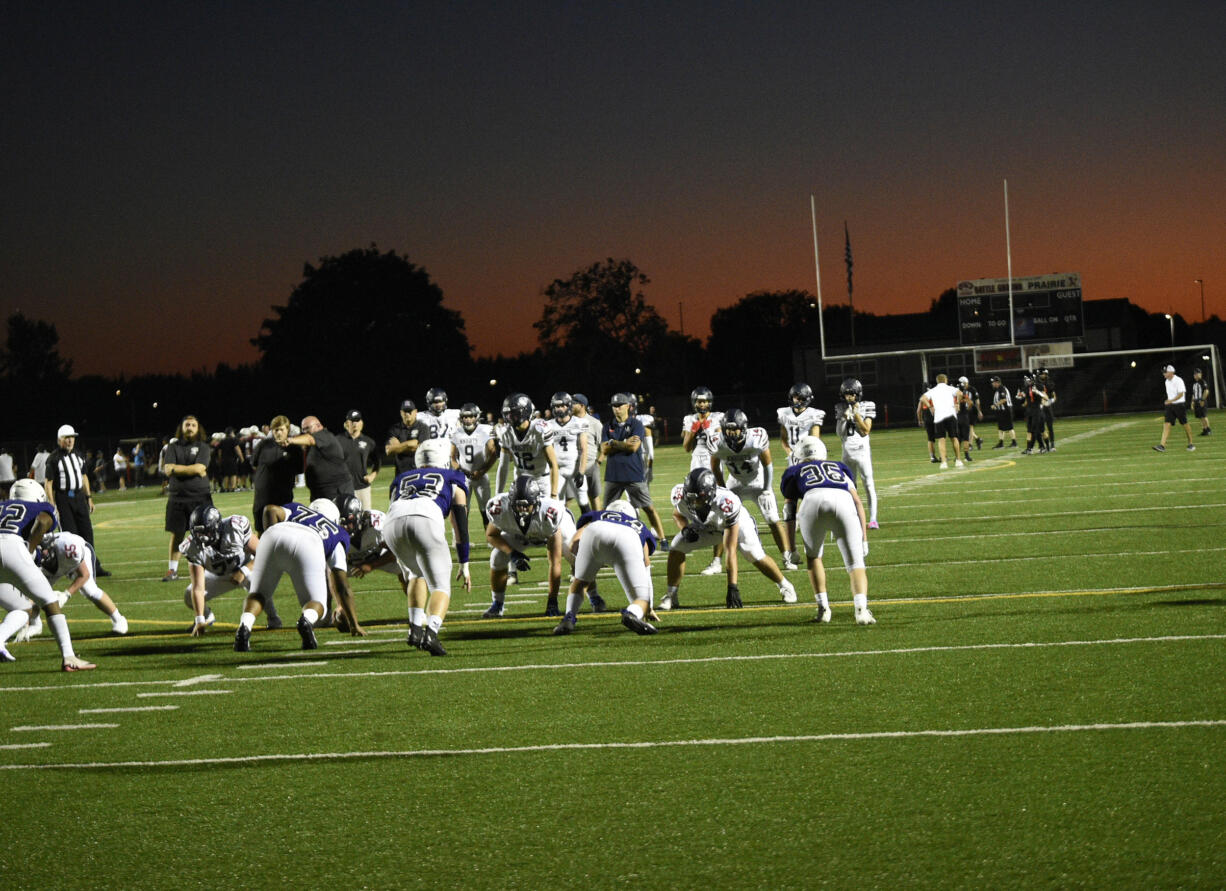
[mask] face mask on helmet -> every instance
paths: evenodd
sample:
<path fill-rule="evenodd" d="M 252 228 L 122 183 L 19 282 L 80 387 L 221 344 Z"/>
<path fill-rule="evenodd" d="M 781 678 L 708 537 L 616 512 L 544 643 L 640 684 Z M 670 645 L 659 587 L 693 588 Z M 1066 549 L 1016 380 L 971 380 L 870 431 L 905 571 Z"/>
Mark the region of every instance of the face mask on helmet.
<path fill-rule="evenodd" d="M 551 400 L 551 410 L 553 417 L 564 422 L 571 415 L 573 403 L 571 396 L 568 393 L 562 392 L 554 394 Z"/>
<path fill-rule="evenodd" d="M 700 413 L 704 414 L 710 411 L 713 403 L 713 394 L 711 390 L 705 387 L 699 387 L 694 390 L 691 395 L 691 404 L 694 411 Z"/>
<path fill-rule="evenodd" d="M 795 414 L 799 414 L 811 405 L 813 396 L 811 388 L 806 384 L 795 384 L 789 391 L 788 397 L 792 409 Z"/>
<path fill-rule="evenodd" d="M 690 473 L 685 485 L 684 499 L 686 504 L 692 508 L 700 519 L 705 520 L 711 508 L 716 492 L 716 483 L 714 475 L 709 469 L 699 468 Z"/>
<path fill-rule="evenodd" d="M 727 413 L 721 426 L 721 432 L 725 440 L 734 451 L 740 451 L 746 442 L 747 420 L 742 410 L 734 409 Z"/>
<path fill-rule="evenodd" d="M 475 404 L 469 403 L 461 407 L 460 418 L 460 424 L 466 433 L 472 433 L 476 428 L 480 420 L 480 410 Z"/>
<path fill-rule="evenodd" d="M 427 406 L 430 412 L 436 415 L 440 415 L 447 408 L 448 400 L 446 392 L 440 388 L 431 388 L 426 395 L 426 400 Z"/>
<path fill-rule="evenodd" d="M 219 538 L 221 518 L 220 510 L 213 506 L 201 506 L 194 509 L 189 519 L 189 527 L 192 537 L 207 544 L 215 544 Z"/>
<path fill-rule="evenodd" d="M 510 506 L 517 525 L 521 530 L 526 532 L 536 514 L 539 507 L 540 499 L 539 488 L 534 478 L 525 475 L 518 478 L 512 490 Z"/>

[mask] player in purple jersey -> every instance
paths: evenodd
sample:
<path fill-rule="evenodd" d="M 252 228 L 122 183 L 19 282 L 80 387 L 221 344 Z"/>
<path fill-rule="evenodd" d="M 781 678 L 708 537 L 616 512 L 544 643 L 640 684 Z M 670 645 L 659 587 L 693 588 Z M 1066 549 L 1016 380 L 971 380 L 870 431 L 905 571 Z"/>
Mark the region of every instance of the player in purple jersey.
<path fill-rule="evenodd" d="M 825 444 L 815 437 L 802 437 L 794 450 L 798 462 L 786 470 L 781 483 L 781 490 L 787 502 L 787 516 L 799 526 L 806 549 L 809 575 L 818 605 L 816 621 L 829 623 L 831 615 L 826 588 L 826 577 L 822 557 L 827 533 L 833 533 L 850 577 L 856 623 L 860 625 L 876 624 L 867 604 L 867 577 L 864 560 L 868 552 L 867 530 L 864 509 L 857 493 L 851 471 L 841 462 L 827 460 Z"/>
<path fill-rule="evenodd" d="M 13 483 L 10 500 L 0 501 L 0 604 L 11 610 L 0 625 L 0 662 L 16 661 L 4 646 L 7 640 L 29 622 L 31 609 L 37 604 L 43 608 L 62 655 L 62 670 L 67 671 L 91 670 L 97 666 L 75 655 L 66 619 L 59 605 L 58 597 L 35 562 L 33 555 L 45 535 L 56 527 L 54 507 L 44 500 L 44 488 L 33 480 L 23 479 Z"/>
<path fill-rule="evenodd" d="M 451 468 L 452 445 L 448 439 L 436 438 L 420 443 L 417 452 L 418 466 L 397 475 L 390 488 L 390 504 L 384 528 L 384 541 L 404 569 L 414 576 L 425 580 L 430 599 L 423 603 L 411 586 L 409 644 L 437 656 L 447 655 L 437 636 L 450 603 L 452 562 L 446 539 L 446 522 L 449 516 L 455 531 L 456 555 L 460 564 L 459 576 L 466 591 L 471 590 L 466 479 L 462 471 Z"/>
<path fill-rule="evenodd" d="M 595 582 L 598 570 L 605 566 L 611 566 L 629 601 L 628 607 L 622 610 L 622 625 L 640 635 L 656 634 L 657 629 L 646 620 L 652 617 L 653 588 L 650 572 L 650 556 L 656 549 L 656 537 L 637 517 L 634 507 L 626 500 L 613 500 L 604 510 L 585 513 L 577 522 L 578 529 L 570 541 L 575 560 L 574 573 L 567 601 L 567 611 L 562 621 L 554 630 L 554 634 L 570 634 L 575 628 L 577 611 L 585 593 Z"/>
<path fill-rule="evenodd" d="M 257 617 L 271 600 L 281 576 L 289 573 L 302 610 L 297 626 L 304 650 L 318 648 L 314 627 L 327 612 L 326 605 L 331 594 L 344 613 L 351 634 L 364 637 L 366 633 L 357 620 L 347 570 L 347 553 L 350 542 L 349 535 L 339 524 L 339 510 L 333 502 L 326 499 L 318 499 L 307 506 L 292 502 L 283 506 L 270 505 L 265 508 L 265 532 L 261 537 L 250 579 L 250 590 L 235 638 L 235 651 L 249 652 L 251 632 Z"/>

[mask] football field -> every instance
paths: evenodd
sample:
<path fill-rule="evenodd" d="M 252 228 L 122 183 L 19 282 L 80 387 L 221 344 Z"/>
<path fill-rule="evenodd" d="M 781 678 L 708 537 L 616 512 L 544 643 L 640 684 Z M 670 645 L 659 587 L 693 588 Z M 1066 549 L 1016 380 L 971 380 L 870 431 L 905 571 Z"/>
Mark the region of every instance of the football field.
<path fill-rule="evenodd" d="M 102 494 L 95 515 L 98 550 L 114 577 L 102 580 L 133 629 L 126 638 L 109 636 L 109 621 L 79 594 L 65 607 L 79 654 L 98 663 L 97 671 L 64 675 L 50 634 L 9 648 L 19 661 L 0 667 L 0 888 L 275 887 L 761 888 L 938 886 L 1222 887 L 1226 878 L 1226 455 L 1214 436 L 1188 454 L 1176 429 L 1164 455 L 1153 452 L 1162 420 L 1155 414 L 1057 420 L 1058 452 L 1037 457 L 995 449 L 992 425 L 969 467 L 940 471 L 926 460 L 922 431 L 886 430 L 872 433 L 881 529 L 870 533 L 869 602 L 878 624 L 858 628 L 837 547 L 826 552 L 833 622 L 819 625 L 805 571 L 789 572 L 801 602 L 783 605 L 774 586 L 741 559 L 742 610 L 724 610 L 725 579 L 698 575 L 709 556 L 691 557 L 678 611 L 660 614 L 659 635 L 641 638 L 622 628 L 617 612 L 581 615 L 574 635 L 555 638 L 544 614 L 544 554 L 508 593 L 506 618 L 489 620 L 488 549 L 474 519 L 473 591 L 456 590 L 441 638 L 450 655 L 439 659 L 406 647 L 405 598 L 382 572 L 354 583 L 365 639 L 321 629 L 319 650 L 303 652 L 292 622 L 299 611 L 287 577 L 276 596 L 286 629 L 266 632 L 260 619 L 249 654 L 232 651 L 241 598 L 233 593 L 212 602 L 219 621 L 204 639 L 190 639 L 182 583 L 162 584 L 168 538 L 156 489 Z M 689 464 L 676 445 L 658 450 L 653 492 L 660 507 Z M 250 512 L 250 493 L 214 496 L 223 513 Z M 599 584 L 611 607 L 625 605 L 615 577 L 604 571 Z M 664 556 L 652 565 L 657 600 L 664 595 Z M 758 523 L 768 554 L 779 560 L 768 530 Z"/>

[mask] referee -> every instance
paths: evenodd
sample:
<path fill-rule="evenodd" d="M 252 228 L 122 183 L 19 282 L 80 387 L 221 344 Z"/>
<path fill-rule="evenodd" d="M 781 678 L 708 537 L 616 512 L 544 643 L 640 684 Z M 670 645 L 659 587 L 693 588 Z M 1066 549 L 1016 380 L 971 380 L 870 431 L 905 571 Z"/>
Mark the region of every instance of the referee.
<path fill-rule="evenodd" d="M 102 568 L 97 558 L 91 517 L 94 507 L 88 476 L 81 456 L 75 452 L 77 433 L 71 425 L 65 423 L 57 431 L 58 446 L 46 459 L 45 487 L 48 501 L 54 504 L 58 512 L 61 529 L 80 535 L 94 549 L 96 565 L 92 567 L 95 576 L 104 577 L 112 574 Z"/>

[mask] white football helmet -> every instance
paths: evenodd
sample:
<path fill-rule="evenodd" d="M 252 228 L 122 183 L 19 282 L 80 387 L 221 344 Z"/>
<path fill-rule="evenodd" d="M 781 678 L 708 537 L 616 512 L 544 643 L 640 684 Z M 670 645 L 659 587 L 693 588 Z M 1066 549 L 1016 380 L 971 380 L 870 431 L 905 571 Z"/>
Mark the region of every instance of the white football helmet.
<path fill-rule="evenodd" d="M 23 478 L 14 482 L 11 487 L 9 499 L 27 502 L 41 502 L 46 501 L 46 494 L 43 486 L 32 479 Z"/>
<path fill-rule="evenodd" d="M 332 500 L 324 498 L 319 498 L 310 502 L 308 506 L 310 509 L 322 515 L 334 523 L 339 523 L 340 517 L 340 512 L 338 507 Z"/>
<path fill-rule="evenodd" d="M 415 461 L 417 467 L 426 467 L 447 468 L 451 467 L 451 456 L 452 446 L 450 440 L 445 438 L 433 438 L 421 442 L 416 450 Z"/>
<path fill-rule="evenodd" d="M 809 434 L 800 438 L 793 450 L 798 462 L 815 461 L 821 461 L 827 459 L 827 448 L 822 440 Z"/>
<path fill-rule="evenodd" d="M 606 505 L 605 510 L 622 513 L 633 517 L 637 515 L 637 511 L 629 501 L 624 499 L 617 499 Z"/>

